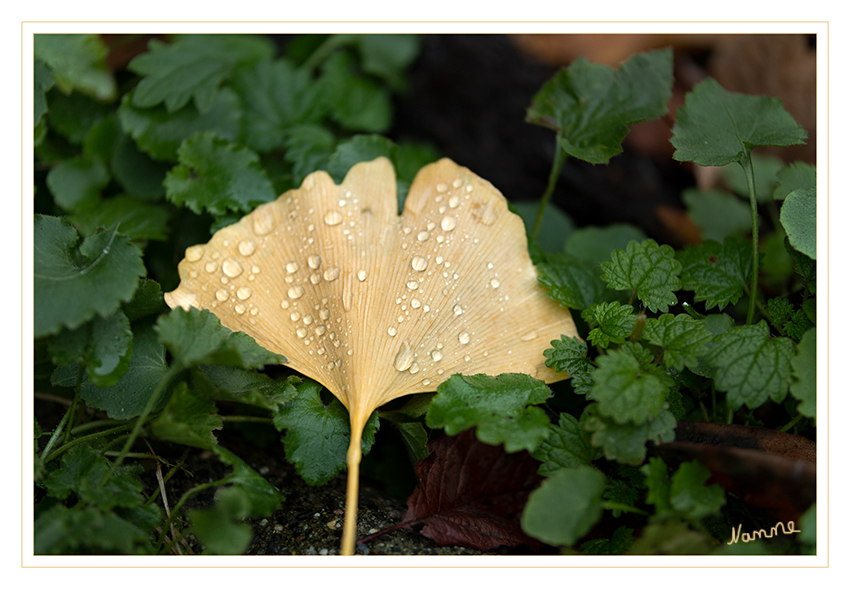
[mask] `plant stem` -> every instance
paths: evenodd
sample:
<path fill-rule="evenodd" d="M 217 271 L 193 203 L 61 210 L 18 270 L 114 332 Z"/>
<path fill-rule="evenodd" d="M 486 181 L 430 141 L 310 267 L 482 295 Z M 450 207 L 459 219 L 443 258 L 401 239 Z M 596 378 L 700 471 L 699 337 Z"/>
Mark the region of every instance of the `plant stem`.
<path fill-rule="evenodd" d="M 645 516 L 650 516 L 651 514 L 643 510 L 622 503 L 609 501 L 602 502 L 602 508 L 610 510 L 616 510 L 633 513 Z"/>
<path fill-rule="evenodd" d="M 167 518 L 163 524 L 163 531 L 157 543 L 156 550 L 159 553 L 168 531 L 177 513 L 179 513 L 183 506 L 190 497 L 199 492 L 228 483 L 230 479 L 228 476 L 219 480 L 199 485 L 191 489 L 185 493 L 178 502 L 171 510 L 171 515 Z"/>
<path fill-rule="evenodd" d="M 302 67 L 309 71 L 313 70 L 329 55 L 337 48 L 342 46 L 349 41 L 348 35 L 340 35 L 331 35 L 317 47 L 304 63 Z"/>
<path fill-rule="evenodd" d="M 750 297 L 746 323 L 747 325 L 751 325 L 754 317 L 755 306 L 758 290 L 759 252 L 759 222 L 757 202 L 756 198 L 754 173 L 750 149 L 745 149 L 744 155 L 739 163 L 743 169 L 747 182 L 751 208 L 752 228 L 752 247 L 753 267 L 750 291 Z"/>
<path fill-rule="evenodd" d="M 779 429 L 778 431 L 783 432 L 787 432 L 797 425 L 798 422 L 803 418 L 803 414 L 799 414 L 787 424 Z"/>
<path fill-rule="evenodd" d="M 232 415 L 230 416 L 221 416 L 222 421 L 226 423 L 266 423 L 270 424 L 273 423 L 273 419 L 268 417 L 259 416 L 237 415 Z"/>
<path fill-rule="evenodd" d="M 73 405 L 67 411 L 49 439 L 42 452 L 41 457 L 43 461 L 49 452 L 56 443 L 61 434 L 74 409 Z"/>
<path fill-rule="evenodd" d="M 567 154 L 560 146 L 560 141 L 562 137 L 562 133 L 559 129 L 556 135 L 556 148 L 555 155 L 548 182 L 547 187 L 539 205 L 536 219 L 530 235 L 531 241 L 536 241 L 545 213 L 546 208 L 557 183 L 558 178 L 562 169 L 566 162 Z"/>
<path fill-rule="evenodd" d="M 59 448 L 48 457 L 45 462 L 51 461 L 74 446 L 92 439 L 126 430 L 131 428 L 131 424 L 126 424 L 121 426 L 116 427 L 77 438 L 65 444 Z"/>

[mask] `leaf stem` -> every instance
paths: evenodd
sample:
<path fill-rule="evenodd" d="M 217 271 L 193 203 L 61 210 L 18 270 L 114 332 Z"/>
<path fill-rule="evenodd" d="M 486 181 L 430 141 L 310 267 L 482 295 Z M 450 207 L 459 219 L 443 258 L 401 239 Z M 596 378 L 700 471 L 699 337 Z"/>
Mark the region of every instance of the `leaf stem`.
<path fill-rule="evenodd" d="M 70 416 L 74 409 L 73 404 L 65 414 L 49 439 L 42 452 L 41 459 L 44 460 L 61 435 L 68 420 L 69 420 Z"/>
<path fill-rule="evenodd" d="M 753 267 L 750 290 L 750 297 L 746 325 L 751 325 L 754 317 L 758 287 L 759 255 L 759 223 L 758 210 L 755 189 L 755 183 L 754 172 L 750 150 L 746 147 L 742 158 L 739 162 L 743 169 L 747 182 L 751 208 L 752 228 L 752 245 Z"/>
<path fill-rule="evenodd" d="M 171 513 L 164 522 L 162 526 L 163 530 L 155 548 L 156 552 L 159 553 L 168 531 L 174 519 L 188 499 L 192 496 L 207 489 L 227 484 L 231 479 L 229 474 L 228 476 L 218 480 L 203 484 L 198 485 L 185 493 L 178 502 L 171 510 Z"/>
<path fill-rule="evenodd" d="M 51 461 L 71 448 L 77 445 L 99 437 L 127 430 L 131 428 L 132 424 L 126 424 L 121 426 L 116 427 L 80 437 L 66 443 L 51 454 L 47 458 L 44 462 L 49 462 Z"/>
<path fill-rule="evenodd" d="M 560 146 L 560 141 L 562 137 L 562 131 L 559 129 L 556 134 L 556 146 L 555 155 L 549 177 L 547 187 L 541 199 L 538 209 L 536 218 L 530 236 L 532 241 L 536 241 L 537 237 L 539 233 L 548 203 L 554 191 L 559 176 L 562 169 L 566 162 L 567 154 Z"/>
<path fill-rule="evenodd" d="M 803 414 L 799 414 L 794 418 L 787 424 L 779 429 L 778 431 L 783 432 L 787 432 L 797 425 L 798 422 L 803 418 Z"/>
<path fill-rule="evenodd" d="M 612 510 L 616 510 L 638 514 L 644 516 L 650 516 L 651 514 L 645 511 L 635 507 L 625 504 L 617 502 L 609 501 L 603 501 L 601 505 L 605 509 Z"/>

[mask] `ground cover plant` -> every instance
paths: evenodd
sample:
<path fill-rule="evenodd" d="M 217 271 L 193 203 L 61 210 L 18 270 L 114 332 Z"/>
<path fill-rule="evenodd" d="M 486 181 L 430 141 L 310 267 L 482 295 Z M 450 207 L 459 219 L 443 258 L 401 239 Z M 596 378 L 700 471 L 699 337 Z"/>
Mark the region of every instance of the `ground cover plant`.
<path fill-rule="evenodd" d="M 555 151 L 547 188 L 536 207 L 516 205 L 528 224 L 528 246 L 543 292 L 572 312 L 580 337 L 561 336 L 539 350 L 548 367 L 571 377 L 549 386 L 525 374 L 451 374 L 435 391 L 396 400 L 376 410 L 364 427 L 362 452 L 380 451 L 377 432 L 391 430 L 401 451 L 383 474 L 405 470 L 419 479 L 399 527 L 414 527 L 436 542 L 488 551 L 511 545 L 530 552 L 576 554 L 812 554 L 816 549 L 814 491 L 816 293 L 815 168 L 805 163 L 784 164 L 759 156 L 758 147 L 801 145 L 808 136 L 775 98 L 731 93 L 710 78 L 694 86 L 676 112 L 671 140 L 676 161 L 724 168 L 728 191 L 689 191 L 681 198 L 705 239 L 676 250 L 631 226 L 582 227 L 553 249 L 551 235 L 566 232 L 549 202 L 568 157 L 603 166 L 619 155 L 630 126 L 666 115 L 674 81 L 671 49 L 637 54 L 615 69 L 579 58 L 544 84 L 528 106 L 526 121 L 552 130 Z M 262 348 L 247 334 L 229 331 L 208 311 L 168 309 L 162 297 L 178 285 L 177 265 L 187 249 L 323 169 L 339 184 L 353 164 L 386 156 L 396 169 L 400 210 L 416 172 L 442 155 L 430 144 L 388 139 L 396 99 L 406 88 L 406 70 L 418 55 L 420 39 L 405 35 L 297 37 L 280 49 L 268 37 L 201 35 L 154 39 L 122 66 L 98 35 L 37 35 L 35 45 L 35 455 L 35 553 L 40 554 L 166 554 L 180 549 L 215 554 L 244 554 L 253 538 L 250 522 L 274 514 L 286 496 L 221 440 L 232 431 L 270 452 L 282 453 L 309 485 L 325 485 L 344 469 L 350 433 L 347 411 L 321 385 L 286 368 L 285 357 Z M 171 497 L 168 482 L 186 468 L 176 449 L 209 452 L 227 467 L 227 474 Z M 214 501 L 199 507 L 192 499 L 215 488 Z M 755 530 L 775 530 L 769 538 L 746 542 Z"/>

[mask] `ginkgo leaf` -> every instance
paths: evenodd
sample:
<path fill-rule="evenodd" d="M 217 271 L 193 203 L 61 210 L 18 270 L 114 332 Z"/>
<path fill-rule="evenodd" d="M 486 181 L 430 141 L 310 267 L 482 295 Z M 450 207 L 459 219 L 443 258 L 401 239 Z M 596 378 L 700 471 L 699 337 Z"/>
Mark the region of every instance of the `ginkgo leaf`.
<path fill-rule="evenodd" d="M 522 373 L 550 383 L 567 377 L 547 367 L 542 352 L 553 339 L 577 335 L 570 313 L 545 295 L 527 252 L 527 239 L 521 218 L 509 212 L 506 200 L 491 184 L 446 159 L 424 167 L 411 184 L 402 215 L 398 215 L 395 174 L 388 159 L 354 165 L 339 186 L 324 171 L 309 175 L 298 190 L 290 191 L 215 234 L 209 243 L 191 246 L 179 266 L 181 285 L 165 297 L 168 305 L 211 309 L 229 329 L 245 331 L 266 349 L 285 355 L 290 366 L 326 386 L 350 412 L 351 434 L 347 458 L 349 482 L 342 553 L 353 553 L 361 438 L 366 421 L 377 407 L 400 396 L 433 390 L 455 373 L 496 375 L 506 372 Z"/>

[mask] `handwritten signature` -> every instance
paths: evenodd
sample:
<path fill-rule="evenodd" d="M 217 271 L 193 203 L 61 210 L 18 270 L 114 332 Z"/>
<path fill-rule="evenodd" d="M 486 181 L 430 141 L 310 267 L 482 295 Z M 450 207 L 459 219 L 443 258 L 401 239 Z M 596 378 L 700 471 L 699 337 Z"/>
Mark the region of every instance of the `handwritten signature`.
<path fill-rule="evenodd" d="M 741 531 L 742 525 L 738 525 L 737 530 L 733 527 L 732 532 L 732 538 L 727 544 L 728 546 L 741 540 L 745 543 L 761 538 L 772 538 L 778 535 L 780 528 L 783 534 L 788 535 L 795 533 L 800 533 L 801 530 L 795 529 L 795 521 L 789 521 L 786 528 L 786 524 L 779 522 L 768 531 L 764 529 L 760 529 L 749 533 L 745 532 L 742 535 Z"/>

